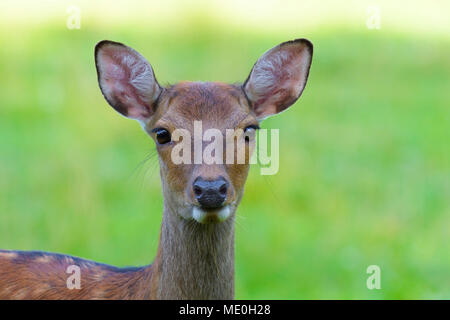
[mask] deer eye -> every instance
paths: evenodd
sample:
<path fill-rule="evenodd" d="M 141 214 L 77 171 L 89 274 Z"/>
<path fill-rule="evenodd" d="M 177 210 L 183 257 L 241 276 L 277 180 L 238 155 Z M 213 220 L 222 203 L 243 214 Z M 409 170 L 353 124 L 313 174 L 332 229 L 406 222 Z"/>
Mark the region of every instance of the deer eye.
<path fill-rule="evenodd" d="M 244 130 L 245 140 L 247 143 L 251 140 L 250 139 L 254 137 L 256 130 L 260 129 L 258 125 L 248 125 Z"/>
<path fill-rule="evenodd" d="M 159 144 L 165 144 L 171 141 L 171 135 L 169 131 L 163 128 L 156 128 L 151 131 L 156 133 L 156 139 Z"/>

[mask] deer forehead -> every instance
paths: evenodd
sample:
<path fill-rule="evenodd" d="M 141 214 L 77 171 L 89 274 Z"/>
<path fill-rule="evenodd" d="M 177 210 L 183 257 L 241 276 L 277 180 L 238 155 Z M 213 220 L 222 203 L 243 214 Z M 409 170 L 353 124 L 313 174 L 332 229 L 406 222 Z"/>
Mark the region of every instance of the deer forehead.
<path fill-rule="evenodd" d="M 214 82 L 181 82 L 166 89 L 162 96 L 154 117 L 147 126 L 147 130 L 157 127 L 169 127 L 170 129 L 181 128 L 192 130 L 194 121 L 202 121 L 204 129 L 212 128 L 223 129 L 233 129 L 242 122 L 249 118 L 255 119 L 251 112 L 245 96 L 241 88 L 237 86 L 229 84 Z"/>

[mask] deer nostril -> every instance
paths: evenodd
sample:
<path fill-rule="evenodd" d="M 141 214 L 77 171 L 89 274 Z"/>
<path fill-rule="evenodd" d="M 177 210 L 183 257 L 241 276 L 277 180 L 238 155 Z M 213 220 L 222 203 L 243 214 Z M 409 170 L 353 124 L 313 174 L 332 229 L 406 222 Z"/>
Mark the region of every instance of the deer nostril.
<path fill-rule="evenodd" d="M 227 193 L 228 188 L 227 183 L 224 183 L 219 189 L 219 193 L 222 195 L 226 195 Z"/>
<path fill-rule="evenodd" d="M 194 185 L 193 190 L 195 195 L 197 196 L 201 196 L 203 192 L 203 189 L 200 187 L 196 185 Z"/>

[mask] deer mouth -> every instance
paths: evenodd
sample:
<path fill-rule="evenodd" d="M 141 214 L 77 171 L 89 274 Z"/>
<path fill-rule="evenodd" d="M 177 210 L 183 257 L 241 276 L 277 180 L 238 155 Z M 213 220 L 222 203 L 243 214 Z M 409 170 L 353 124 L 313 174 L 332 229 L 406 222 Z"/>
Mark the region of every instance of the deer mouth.
<path fill-rule="evenodd" d="M 195 206 L 193 208 L 192 215 L 193 219 L 200 223 L 204 224 L 213 223 L 219 223 L 224 221 L 228 219 L 231 215 L 232 211 L 229 205 L 226 205 L 219 208 L 210 209 L 206 209 L 201 207 Z"/>

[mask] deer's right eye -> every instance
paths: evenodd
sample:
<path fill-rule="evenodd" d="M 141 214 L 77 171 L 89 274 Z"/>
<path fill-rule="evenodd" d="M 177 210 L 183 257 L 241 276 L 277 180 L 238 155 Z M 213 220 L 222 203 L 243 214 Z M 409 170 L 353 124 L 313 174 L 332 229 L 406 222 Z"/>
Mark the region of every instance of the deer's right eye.
<path fill-rule="evenodd" d="M 169 131 L 163 128 L 157 128 L 153 130 L 152 130 L 156 135 L 156 139 L 159 144 L 165 144 L 171 141 L 171 135 Z"/>

